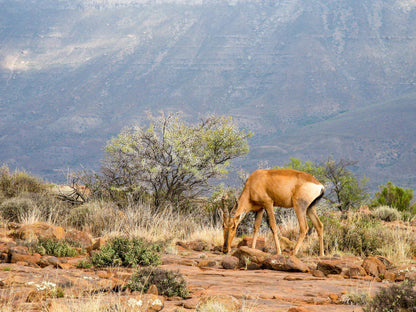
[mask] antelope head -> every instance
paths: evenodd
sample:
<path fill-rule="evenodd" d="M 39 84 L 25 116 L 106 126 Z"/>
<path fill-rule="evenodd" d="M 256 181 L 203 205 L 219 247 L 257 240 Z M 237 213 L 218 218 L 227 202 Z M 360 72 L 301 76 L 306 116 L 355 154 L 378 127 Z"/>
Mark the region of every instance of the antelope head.
<path fill-rule="evenodd" d="M 225 201 L 223 198 L 223 228 L 224 238 L 223 253 L 228 253 L 231 249 L 231 244 L 236 233 L 238 224 L 239 224 L 240 218 L 237 218 L 231 213 L 232 212 L 235 212 L 238 205 L 236 201 L 231 211 L 227 210 L 225 206 Z"/>

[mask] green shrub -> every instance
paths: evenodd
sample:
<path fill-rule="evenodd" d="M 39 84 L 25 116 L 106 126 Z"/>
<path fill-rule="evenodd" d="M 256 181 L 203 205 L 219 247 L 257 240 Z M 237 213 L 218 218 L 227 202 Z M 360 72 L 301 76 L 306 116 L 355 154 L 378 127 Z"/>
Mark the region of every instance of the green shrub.
<path fill-rule="evenodd" d="M 84 226 L 90 222 L 90 213 L 89 204 L 85 204 L 80 206 L 76 206 L 69 211 L 66 222 L 69 226 L 77 229 L 82 230 Z"/>
<path fill-rule="evenodd" d="M 58 257 L 73 257 L 77 255 L 79 255 L 78 254 L 77 250 L 68 244 L 68 242 L 49 239 L 39 239 L 37 244 L 36 247 L 36 251 L 40 253 L 42 255 L 52 255 Z"/>
<path fill-rule="evenodd" d="M 384 229 L 379 222 L 379 221 L 367 216 L 354 215 L 342 220 L 337 216 L 321 218 L 324 225 L 324 248 L 327 253 L 339 252 L 343 252 L 361 256 L 366 256 L 377 253 L 379 249 L 383 246 L 384 234 Z M 313 249 L 315 251 L 319 250 L 319 244 L 316 242 Z"/>
<path fill-rule="evenodd" d="M 81 260 L 77 262 L 76 267 L 82 269 L 88 269 L 92 267 L 92 263 L 89 261 Z"/>
<path fill-rule="evenodd" d="M 374 210 L 372 214 L 375 218 L 385 221 L 389 222 L 396 221 L 401 219 L 401 215 L 399 211 L 398 210 L 388 206 L 380 206 Z"/>
<path fill-rule="evenodd" d="M 130 280 L 127 284 L 128 288 L 133 291 L 137 291 L 145 293 L 151 285 L 156 285 L 158 289 L 159 294 L 165 296 L 172 297 L 176 296 L 184 298 L 189 294 L 186 281 L 181 273 L 163 269 L 151 267 L 145 268 L 140 268 L 132 275 Z"/>
<path fill-rule="evenodd" d="M 363 305 L 369 302 L 369 295 L 366 293 L 362 293 L 348 292 L 341 297 L 341 303 L 349 305 Z"/>
<path fill-rule="evenodd" d="M 380 191 L 376 193 L 374 198 L 372 202 L 372 206 L 389 206 L 395 208 L 400 211 L 408 211 L 412 209 L 410 203 L 413 197 L 413 189 L 404 189 L 398 186 L 396 186 L 391 182 L 389 181 L 386 186 L 380 185 Z"/>
<path fill-rule="evenodd" d="M 30 175 L 24 171 L 17 170 L 10 174 L 9 168 L 5 165 L 0 167 L 0 193 L 2 193 L 4 197 L 9 198 L 15 197 L 23 193 L 29 192 L 30 193 L 40 193 L 46 190 L 47 188 L 46 184 L 41 180 Z"/>
<path fill-rule="evenodd" d="M 389 287 L 383 289 L 379 292 L 376 295 L 363 309 L 366 312 L 400 312 L 404 311 L 409 312 L 416 312 L 416 295 L 415 282 L 407 280 L 400 284 L 393 284 Z"/>
<path fill-rule="evenodd" d="M 21 222 L 22 218 L 26 215 L 32 210 L 36 208 L 36 204 L 31 199 L 27 198 L 16 197 L 7 199 L 1 203 L 0 208 L 0 212 L 2 217 L 6 220 L 10 222 Z"/>
<path fill-rule="evenodd" d="M 130 239 L 122 237 L 118 237 L 113 239 L 103 246 L 100 251 L 93 256 L 91 260 L 92 264 L 97 267 L 112 266 L 119 266 L 134 267 L 138 265 L 142 265 L 146 266 L 151 265 L 161 265 L 160 253 L 160 246 L 154 244 L 152 245 L 141 239 Z"/>
<path fill-rule="evenodd" d="M 115 203 L 97 200 L 91 201 L 80 206 L 74 207 L 70 209 L 65 222 L 70 226 L 83 231 L 86 227 L 94 236 L 101 236 L 103 232 L 114 230 L 114 225 L 122 223 L 127 220 L 125 213 L 117 207 Z"/>

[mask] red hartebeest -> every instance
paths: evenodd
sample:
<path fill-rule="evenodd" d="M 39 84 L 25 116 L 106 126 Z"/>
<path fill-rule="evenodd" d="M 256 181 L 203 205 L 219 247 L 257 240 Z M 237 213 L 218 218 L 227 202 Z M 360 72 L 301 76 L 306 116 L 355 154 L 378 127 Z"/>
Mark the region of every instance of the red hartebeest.
<path fill-rule="evenodd" d="M 276 248 L 277 255 L 281 253 L 273 207 L 294 208 L 298 219 L 300 230 L 298 239 L 292 254 L 297 254 L 308 230 L 308 226 L 306 216 L 307 214 L 316 229 L 319 237 L 320 249 L 320 256 L 324 256 L 323 243 L 323 225 L 316 213 L 315 205 L 323 195 L 325 190 L 323 185 L 311 175 L 307 173 L 291 169 L 259 169 L 252 173 L 247 180 L 241 195 L 230 214 L 228 214 L 224 211 L 223 217 L 224 241 L 223 252 L 228 253 L 231 247 L 231 243 L 236 233 L 237 227 L 246 214 L 251 211 L 256 211 L 252 247 L 255 248 L 257 238 L 264 210 L 266 210 L 269 217 L 269 224 L 273 234 Z"/>

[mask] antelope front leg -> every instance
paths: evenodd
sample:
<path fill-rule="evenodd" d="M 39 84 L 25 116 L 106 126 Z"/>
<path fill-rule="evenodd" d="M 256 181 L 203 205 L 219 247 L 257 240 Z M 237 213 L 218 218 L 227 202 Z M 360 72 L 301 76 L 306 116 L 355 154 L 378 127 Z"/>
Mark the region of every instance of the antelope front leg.
<path fill-rule="evenodd" d="M 255 248 L 259 230 L 261 225 L 262 217 L 263 217 L 264 209 L 262 209 L 257 211 L 256 210 L 256 214 L 254 226 L 253 237 L 252 244 L 252 248 Z"/>
<path fill-rule="evenodd" d="M 281 254 L 280 241 L 279 243 L 278 232 L 276 222 L 273 209 L 273 203 L 272 203 L 265 205 L 265 209 L 268 215 L 269 225 L 272 231 L 275 243 L 276 248 L 276 252 L 277 254 Z"/>

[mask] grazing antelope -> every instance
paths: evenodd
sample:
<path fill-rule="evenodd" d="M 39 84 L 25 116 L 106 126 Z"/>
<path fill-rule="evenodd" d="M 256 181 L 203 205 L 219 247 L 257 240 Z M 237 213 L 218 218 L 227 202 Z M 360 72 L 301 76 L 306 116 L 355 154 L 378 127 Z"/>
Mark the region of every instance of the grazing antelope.
<path fill-rule="evenodd" d="M 298 239 L 293 251 L 294 256 L 298 251 L 308 230 L 306 216 L 307 214 L 316 229 L 319 237 L 320 245 L 320 256 L 324 256 L 323 245 L 323 224 L 319 219 L 316 212 L 315 204 L 320 200 L 324 193 L 324 186 L 310 174 L 292 169 L 259 169 L 252 173 L 247 180 L 241 195 L 230 214 L 224 211 L 223 217 L 224 241 L 223 252 L 228 253 L 231 247 L 231 243 L 236 233 L 237 227 L 246 214 L 251 211 L 256 211 L 252 247 L 255 248 L 257 237 L 264 211 L 265 209 L 269 217 L 269 224 L 273 234 L 276 248 L 277 255 L 281 253 L 273 207 L 294 208 L 298 219 L 300 230 Z"/>

